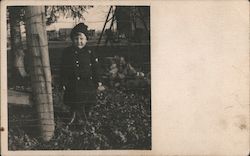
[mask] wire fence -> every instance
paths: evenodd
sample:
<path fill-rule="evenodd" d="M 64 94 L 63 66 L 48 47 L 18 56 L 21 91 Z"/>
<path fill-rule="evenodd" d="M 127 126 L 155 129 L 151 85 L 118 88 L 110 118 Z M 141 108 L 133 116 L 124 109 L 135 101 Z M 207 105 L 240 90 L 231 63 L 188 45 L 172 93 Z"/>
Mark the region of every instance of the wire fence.
<path fill-rule="evenodd" d="M 23 106 L 9 105 L 8 121 L 9 137 L 9 150 L 24 149 L 103 149 L 127 148 L 142 149 L 151 149 L 151 101 L 150 92 L 139 93 L 138 90 L 129 91 L 118 88 L 110 88 L 102 92 L 97 92 L 96 99 L 96 103 L 92 105 L 88 113 L 84 112 L 84 110 L 76 116 L 73 123 L 71 123 L 72 119 L 72 113 L 69 108 L 69 107 L 63 104 L 63 92 L 53 90 L 54 104 L 54 111 L 52 112 L 47 111 L 41 112 L 37 112 L 36 105 Z M 42 138 L 39 133 L 40 126 L 47 126 L 52 124 L 41 125 L 40 120 L 47 120 L 49 121 L 54 120 L 56 127 L 53 138 L 49 142 L 45 143 L 41 142 Z M 50 118 L 45 114 L 52 113 L 54 114 L 54 119 Z M 44 113 L 44 117 L 40 119 L 37 115 L 37 113 Z M 54 132 L 47 129 L 46 132 Z"/>
<path fill-rule="evenodd" d="M 91 50 L 95 52 L 100 59 L 101 69 L 100 76 L 106 89 L 102 92 L 97 90 L 95 94 L 96 100 L 86 112 L 86 108 L 82 109 L 75 119 L 73 123 L 69 125 L 72 120 L 72 112 L 69 106 L 66 106 L 64 102 L 64 92 L 60 85 L 62 64 L 61 57 L 63 49 L 71 44 L 67 37 L 71 33 L 67 29 L 63 32 L 48 32 L 49 43 L 43 46 L 49 48 L 50 62 L 50 66 L 38 65 L 31 67 L 30 62 L 34 57 L 29 56 L 26 43 L 25 36 L 22 36 L 25 53 L 24 65 L 17 68 L 27 70 L 29 76 L 24 78 L 15 75 L 11 75 L 12 71 L 7 73 L 9 78 L 8 85 L 9 89 L 20 92 L 26 92 L 26 98 L 29 98 L 29 104 L 24 106 L 11 103 L 8 108 L 9 149 L 13 150 L 18 149 L 36 149 L 43 148 L 48 149 L 53 148 L 68 149 L 81 148 L 96 149 L 100 148 L 109 149 L 122 147 L 126 148 L 151 149 L 151 117 L 150 54 L 150 45 L 148 35 L 142 32 L 138 34 L 139 38 L 133 40 L 128 42 L 130 36 L 119 36 L 119 34 L 106 44 L 107 33 L 105 34 L 99 48 L 95 46 L 100 35 L 96 32 L 92 33 L 89 42 L 92 45 Z M 56 128 L 54 136 L 47 145 L 38 140 L 43 138 L 39 134 L 40 126 L 54 125 L 54 121 Z M 40 98 L 48 95 L 52 95 L 53 101 L 46 102 L 40 101 L 40 107 L 53 103 L 54 106 L 53 111 L 44 109 L 44 111 L 38 111 L 34 94 L 39 95 L 35 98 Z M 32 90 L 31 83 L 42 83 L 52 83 L 52 92 L 42 92 Z M 43 70 L 51 70 L 52 75 L 51 80 L 42 79 L 44 75 Z M 126 71 L 119 69 L 120 59 L 122 56 L 126 61 Z M 14 98 L 20 99 L 20 104 L 24 95 L 15 93 Z M 79 138 L 84 139 L 89 139 L 84 143 L 80 143 L 76 145 Z M 106 21 L 87 21 L 90 23 L 101 23 Z M 11 71 L 12 62 L 8 60 L 8 67 Z M 52 121 L 41 125 L 41 121 Z M 67 22 L 59 22 L 59 24 L 71 24 Z M 115 72 L 111 65 L 116 64 Z M 54 132 L 47 129 L 46 132 Z M 37 133 L 33 137 L 31 133 Z M 34 71 L 34 67 L 39 70 Z M 68 139 L 73 136 L 72 140 Z"/>
<path fill-rule="evenodd" d="M 98 112 L 101 106 L 101 110 L 106 111 L 104 114 L 110 110 L 114 111 L 112 117 L 118 115 L 115 113 L 121 113 L 125 111 L 133 109 L 133 107 L 129 108 L 125 108 L 131 104 L 128 98 L 130 95 L 130 100 L 132 100 L 132 105 L 140 110 L 144 110 L 150 106 L 150 84 L 147 82 L 150 81 L 150 76 L 145 78 L 145 75 L 137 75 L 139 72 L 135 70 L 132 66 L 126 69 L 132 71 L 133 75 L 124 75 L 125 77 L 121 79 L 118 75 L 119 71 L 117 67 L 117 72 L 114 77 L 109 66 L 113 66 L 111 62 L 107 63 L 107 67 L 105 72 L 101 76 L 103 80 L 107 79 L 104 83 L 105 87 L 107 87 L 109 91 L 105 93 L 98 92 L 97 97 L 97 101 L 96 110 L 91 113 Z M 59 65 L 55 65 L 51 67 L 52 71 L 52 87 L 53 85 L 52 93 L 33 91 L 29 85 L 36 81 L 39 83 L 46 81 L 41 79 L 33 80 L 26 79 L 27 84 L 23 84 L 23 87 L 19 88 L 19 91 L 28 91 L 31 100 L 35 92 L 38 96 L 37 98 L 46 96 L 51 93 L 53 97 L 54 111 L 50 111 L 46 110 L 41 112 L 42 111 L 37 111 L 35 103 L 29 107 L 32 107 L 33 116 L 27 116 L 29 117 L 21 116 L 25 112 L 20 113 L 21 117 L 15 118 L 10 117 L 17 112 L 9 110 L 9 129 L 16 128 L 20 129 L 29 128 L 38 128 L 42 125 L 38 122 L 42 120 L 44 121 L 48 120 L 50 121 L 55 119 L 56 124 L 60 121 L 65 128 L 72 118 L 69 107 L 65 106 L 63 102 L 63 91 L 59 84 L 60 82 L 60 75 L 57 74 L 61 72 L 55 72 L 55 70 L 60 70 Z M 115 94 L 116 95 L 123 94 L 123 97 L 114 99 L 110 98 Z M 116 57 L 110 59 L 112 60 L 118 65 L 120 60 Z M 42 70 L 50 67 L 48 66 L 42 66 L 40 65 L 36 67 Z M 97 118 L 95 119 L 100 121 L 104 118 L 97 115 L 93 115 Z M 125 119 L 129 117 L 129 113 L 125 114 L 121 119 Z M 39 105 L 45 105 L 50 104 L 47 102 L 43 103 L 40 101 Z M 74 126 L 82 126 L 82 123 L 74 123 Z M 16 97 L 22 97 L 23 93 L 19 95 L 15 94 Z M 143 112 L 139 111 L 135 113 L 143 115 Z M 53 125 L 53 123 L 49 124 L 43 124 L 43 126 Z M 109 102 L 114 103 L 113 107 L 110 106 Z M 54 119 L 48 114 L 54 114 Z M 89 122 L 86 117 L 84 118 L 85 122 Z M 115 105 L 118 103 L 122 103 L 125 105 Z M 32 73 L 38 76 L 39 76 L 39 73 Z M 149 114 L 150 116 L 150 111 L 144 114 Z M 37 114 L 41 114 L 39 115 L 43 117 L 38 117 Z M 121 112 L 116 112 L 116 110 L 120 110 Z M 81 101 L 84 103 L 89 102 L 85 101 Z M 110 122 L 113 119 L 110 117 Z M 131 84 L 127 83 L 129 80 Z M 147 115 L 143 117 L 148 118 Z M 51 131 L 45 130 L 49 133 Z M 124 71 L 120 71 L 121 74 Z M 133 101 L 132 99 L 138 99 Z M 104 94 L 109 94 L 108 96 Z M 146 100 L 147 102 L 143 101 Z M 43 76 L 43 74 L 40 75 Z"/>

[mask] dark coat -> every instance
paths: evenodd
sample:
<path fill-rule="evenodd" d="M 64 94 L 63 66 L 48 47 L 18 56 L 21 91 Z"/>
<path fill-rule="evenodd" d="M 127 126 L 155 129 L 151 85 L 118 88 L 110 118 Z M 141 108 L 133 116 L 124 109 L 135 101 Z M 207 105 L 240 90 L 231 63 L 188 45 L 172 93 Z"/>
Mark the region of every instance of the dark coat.
<path fill-rule="evenodd" d="M 64 104 L 65 104 L 71 107 L 71 109 L 81 109 L 83 106 L 92 105 L 96 102 L 96 90 L 98 86 L 99 78 L 99 71 L 98 58 L 95 57 L 92 51 L 85 47 L 83 49 L 79 49 L 72 46 L 67 48 L 63 51 L 62 57 L 61 70 L 61 85 L 65 86 L 66 89 L 64 93 Z"/>

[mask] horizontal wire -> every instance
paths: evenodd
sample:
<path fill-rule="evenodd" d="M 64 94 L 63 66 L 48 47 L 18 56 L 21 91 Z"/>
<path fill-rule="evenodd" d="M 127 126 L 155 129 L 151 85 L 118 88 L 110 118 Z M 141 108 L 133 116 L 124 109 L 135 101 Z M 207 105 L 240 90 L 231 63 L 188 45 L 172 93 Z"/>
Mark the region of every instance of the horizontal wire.
<path fill-rule="evenodd" d="M 114 76 L 111 75 L 101 74 L 100 76 L 99 74 L 99 78 L 101 76 L 103 78 L 108 78 L 112 79 L 112 78 L 116 79 L 116 78 L 120 79 L 135 78 L 139 77 L 141 76 L 136 76 L 136 74 L 133 76 L 125 75 L 125 77 L 123 78 L 119 78 L 119 76 L 112 77 Z M 80 75 L 72 75 L 74 76 L 70 75 L 73 77 L 78 77 L 79 76 L 84 80 L 85 79 L 89 79 L 89 77 L 88 76 L 84 77 Z M 30 75 L 38 76 L 42 76 L 43 78 L 44 74 L 42 74 L 30 73 Z M 46 80 L 34 80 L 34 81 L 49 82 L 51 81 L 48 80 L 44 81 Z M 61 78 L 60 76 L 56 76 L 56 77 Z M 145 75 L 141 77 L 147 77 Z M 51 75 L 54 77 L 55 77 L 55 75 Z M 121 74 L 123 73 L 119 73 L 117 74 Z M 71 80 L 70 78 L 69 80 Z"/>
<path fill-rule="evenodd" d="M 129 91 L 147 90 L 151 88 L 152 87 L 135 87 L 131 88 L 124 88 L 121 90 L 126 91 L 130 90 Z M 28 95 L 32 93 L 33 94 L 37 94 L 54 95 L 55 93 L 56 92 L 49 93 L 51 92 L 46 93 L 48 92 L 38 92 L 31 90 L 32 91 L 23 92 L 25 93 Z M 14 95 L 18 97 L 23 97 L 24 95 L 25 94 L 21 94 L 23 93 L 21 91 L 23 90 L 19 89 L 21 90 L 17 90 L 18 91 L 20 91 L 21 93 L 18 92 L 16 93 L 8 93 L 6 94 L 13 95 Z M 80 93 L 78 94 L 83 94 L 85 97 L 86 95 L 84 94 L 88 93 L 90 93 L 90 95 L 91 95 L 95 93 L 95 91 L 87 91 L 83 92 L 83 91 Z M 80 101 L 77 103 L 85 103 L 84 101 Z M 123 87 L 123 84 L 121 84 L 121 87 Z M 65 94 L 63 93 L 62 93 L 60 94 Z M 16 90 L 15 90 L 12 91 L 16 91 Z M 66 89 L 67 91 L 67 88 Z"/>
<path fill-rule="evenodd" d="M 45 12 L 43 12 L 41 13 L 35 14 L 31 16 L 26 16 L 25 19 L 27 20 L 37 16 L 43 16 L 44 17 L 45 16 Z"/>
<path fill-rule="evenodd" d="M 27 46 L 31 48 L 42 47 L 48 47 L 48 44 L 44 45 L 29 45 Z M 33 54 L 32 51 L 31 54 Z"/>
<path fill-rule="evenodd" d="M 53 69 L 54 68 L 58 68 L 59 69 L 67 67 L 71 68 L 69 67 L 75 67 L 75 64 L 69 65 L 61 65 L 59 64 L 57 65 L 44 66 L 42 65 L 34 65 L 36 66 L 32 65 L 32 67 L 50 68 Z M 137 63 L 139 64 L 143 64 L 148 65 L 151 63 Z M 19 66 L 21 67 L 15 67 L 18 68 L 28 68 L 24 66 Z M 82 67 L 84 67 L 83 64 Z M 90 65 L 85 65 L 88 66 Z"/>
<path fill-rule="evenodd" d="M 41 120 L 54 120 L 52 119 L 43 118 L 39 119 L 41 118 L 37 118 L 35 119 L 25 119 L 24 121 L 24 119 L 13 121 L 15 120 L 7 121 L 10 122 L 29 122 Z M 67 117 L 58 117 L 58 119 L 71 119 L 73 118 Z M 67 113 L 69 113 L 68 111 Z M 56 118 L 55 117 L 55 119 L 56 119 Z"/>
<path fill-rule="evenodd" d="M 46 82 L 51 83 L 53 81 L 49 80 L 31 80 L 32 83 L 37 83 Z"/>
<path fill-rule="evenodd" d="M 15 120 L 9 120 L 8 122 L 9 124 L 16 123 L 23 123 L 25 125 L 35 125 L 33 124 L 29 124 L 27 123 L 25 124 L 25 122 L 32 122 L 39 121 L 43 120 L 41 121 L 46 121 L 46 120 L 50 121 L 52 120 L 56 122 L 56 123 L 60 123 L 63 122 L 63 123 L 65 122 L 61 120 L 70 119 L 72 119 L 72 117 L 62 117 L 56 116 L 55 118 L 54 116 L 54 120 L 53 118 L 48 119 L 50 118 L 44 118 L 38 119 L 40 118 L 31 119 L 27 119 L 23 120 L 25 119 Z M 106 119 L 111 117 L 112 116 L 106 117 L 102 117 L 101 115 L 102 119 Z M 83 117 L 83 113 L 81 116 Z M 22 124 L 21 126 L 23 126 Z"/>
<path fill-rule="evenodd" d="M 10 121 L 8 122 L 10 127 L 11 126 L 13 125 L 10 125 L 16 123 L 14 124 L 20 123 L 20 125 L 22 122 L 22 125 L 19 126 L 21 127 L 27 125 L 39 125 L 37 124 L 29 124 L 26 122 L 33 122 L 40 121 L 44 121 L 49 120 L 47 121 L 52 121 L 52 120 L 56 122 L 54 123 L 66 123 L 64 121 L 60 121 L 58 122 L 57 120 L 49 119 L 44 120 L 46 119 L 35 119 L 31 121 L 27 120 L 29 121 Z M 70 120 L 73 118 L 59 118 L 62 120 L 69 119 Z M 104 122 L 104 119 L 107 119 L 107 117 L 103 118 L 102 118 Z M 18 126 L 19 125 L 15 125 L 13 126 Z M 82 117 L 84 118 L 83 115 Z M 109 118 L 111 118 L 110 116 Z M 95 119 L 94 121 L 96 121 Z"/>
<path fill-rule="evenodd" d="M 57 112 L 56 113 L 52 111 L 48 111 L 44 112 L 41 111 L 37 111 L 38 114 L 47 114 L 45 113 L 51 114 L 55 113 L 56 114 L 61 112 Z M 67 113 L 64 112 L 62 112 L 60 113 L 70 114 L 70 112 L 65 112 Z M 62 117 L 64 119 L 69 119 L 66 117 Z M 57 116 L 61 116 L 59 115 L 54 115 Z M 60 117 L 59 117 L 60 120 L 62 118 Z M 145 107 L 145 105 L 142 106 Z M 119 109 L 121 108 L 116 108 Z M 138 106 L 139 106 L 139 105 L 138 104 Z M 23 119 L 22 120 L 23 122 Z M 29 122 L 29 119 L 28 120 Z"/>
<path fill-rule="evenodd" d="M 38 92 L 36 92 L 32 90 L 32 92 L 26 94 L 35 94 L 48 95 L 53 95 L 54 93 Z M 24 94 L 20 94 L 16 93 L 13 94 L 13 93 L 8 94 L 16 97 L 21 97 L 26 96 Z"/>
<path fill-rule="evenodd" d="M 54 93 L 41 92 L 37 92 L 33 90 L 32 89 L 32 94 L 38 94 L 45 95 L 43 94 L 48 95 L 52 95 Z"/>
<path fill-rule="evenodd" d="M 103 22 L 103 23 L 106 21 L 102 20 L 98 20 L 94 21 L 86 21 L 86 23 L 99 23 Z M 58 21 L 55 23 L 76 23 L 74 21 L 70 22 L 69 20 L 69 22 L 65 21 Z M 130 22 L 132 21 L 128 19 L 124 19 L 119 21 L 126 22 Z M 33 22 L 36 23 L 45 23 L 43 22 Z M 37 16 L 41 16 L 41 14 L 37 14 L 39 15 L 34 15 Z M 112 19 L 111 17 L 109 20 L 108 18 L 108 22 Z M 21 24 L 24 25 L 26 25 L 26 23 Z M 52 31 L 54 31 L 53 29 Z"/>
<path fill-rule="evenodd" d="M 35 127 L 48 126 L 53 126 L 56 124 L 48 124 L 44 125 L 46 124 L 40 124 L 42 125 L 36 124 L 38 125 L 28 125 L 16 126 L 18 125 L 12 126 L 8 126 L 11 127 L 15 128 L 20 127 L 20 128 L 23 127 Z M 52 130 L 51 132 L 53 132 Z"/>
<path fill-rule="evenodd" d="M 34 127 L 49 126 L 56 126 L 57 128 L 56 124 L 57 123 L 53 124 L 43 124 L 39 125 L 41 124 L 26 125 L 19 126 L 17 125 L 11 126 L 13 125 L 9 125 L 10 128 L 17 128 L 30 127 Z M 86 126 L 86 124 L 80 123 L 73 123 L 72 126 L 76 125 L 79 126 Z M 43 131 L 48 132 L 55 132 L 53 131 L 47 130 L 43 130 Z M 110 127 L 107 125 L 103 125 L 100 127 Z M 66 122 L 65 125 L 67 125 Z M 141 120 L 143 120 L 142 118 Z"/>
<path fill-rule="evenodd" d="M 10 125 L 8 126 L 12 128 L 13 126 L 13 128 L 16 127 L 21 127 L 19 128 L 24 127 L 34 127 L 47 126 L 54 126 L 57 124 L 56 123 L 52 124 L 37 124 L 23 125 L 20 126 L 16 125 Z M 74 123 L 71 125 L 80 125 L 85 126 L 85 124 L 81 123 Z M 108 127 L 108 125 L 106 126 L 102 126 L 104 127 Z"/>
<path fill-rule="evenodd" d="M 145 87 L 147 86 L 136 87 L 134 86 L 130 88 L 123 88 L 126 87 L 127 84 L 125 84 L 130 82 L 126 82 L 114 81 L 116 82 L 111 82 L 115 84 L 116 83 L 120 83 L 120 86 L 122 87 L 117 86 L 119 87 L 115 87 L 111 85 L 112 86 L 107 86 L 109 90 L 112 89 L 116 89 L 121 88 L 122 91 L 127 90 L 132 90 L 147 89 L 152 87 L 149 86 Z M 93 93 L 96 91 L 82 91 L 82 93 Z M 73 86 L 74 84 L 73 82 L 73 84 L 68 86 L 69 87 Z M 11 88 L 11 92 L 13 90 L 14 91 L 16 90 L 12 89 Z M 56 84 L 55 87 L 59 87 L 59 85 L 57 86 Z M 104 82 L 104 86 L 106 85 Z M 31 93 L 29 92 L 27 91 L 27 93 Z M 11 94 L 13 93 L 9 93 Z M 78 92 L 78 89 L 77 90 Z M 53 95 L 53 92 L 52 93 Z"/>
<path fill-rule="evenodd" d="M 47 111 L 45 112 L 41 111 L 37 111 L 38 114 L 52 114 L 56 112 L 53 111 Z M 57 112 L 55 113 L 59 113 L 61 112 Z M 62 112 L 60 113 L 64 113 L 66 112 Z M 144 104 L 143 107 L 145 106 Z M 119 109 L 121 108 L 116 108 Z M 67 114 L 69 113 L 68 111 Z M 138 104 L 138 106 L 139 106 L 139 105 Z M 65 116 L 65 118 L 66 118 L 66 117 Z"/>

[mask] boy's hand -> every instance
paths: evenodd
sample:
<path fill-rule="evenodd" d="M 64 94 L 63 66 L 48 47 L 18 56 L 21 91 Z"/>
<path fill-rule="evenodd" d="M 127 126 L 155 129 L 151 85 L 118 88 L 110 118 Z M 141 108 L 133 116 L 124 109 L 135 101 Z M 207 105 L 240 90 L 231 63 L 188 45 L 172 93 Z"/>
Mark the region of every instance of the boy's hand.
<path fill-rule="evenodd" d="M 105 89 L 105 88 L 100 81 L 99 83 L 98 81 L 98 88 L 96 88 L 100 91 L 104 91 Z"/>

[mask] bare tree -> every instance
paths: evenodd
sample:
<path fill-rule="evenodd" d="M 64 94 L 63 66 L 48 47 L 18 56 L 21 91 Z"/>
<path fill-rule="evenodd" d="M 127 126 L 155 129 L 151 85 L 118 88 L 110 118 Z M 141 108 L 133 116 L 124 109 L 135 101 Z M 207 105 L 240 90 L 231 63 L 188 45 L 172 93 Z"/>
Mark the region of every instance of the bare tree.
<path fill-rule="evenodd" d="M 53 23 L 57 22 L 57 21 L 61 14 L 62 15 L 66 18 L 80 19 L 84 19 L 84 13 L 86 13 L 88 9 L 92 8 L 94 6 L 46 6 L 45 9 L 47 21 L 46 24 L 49 25 Z"/>

